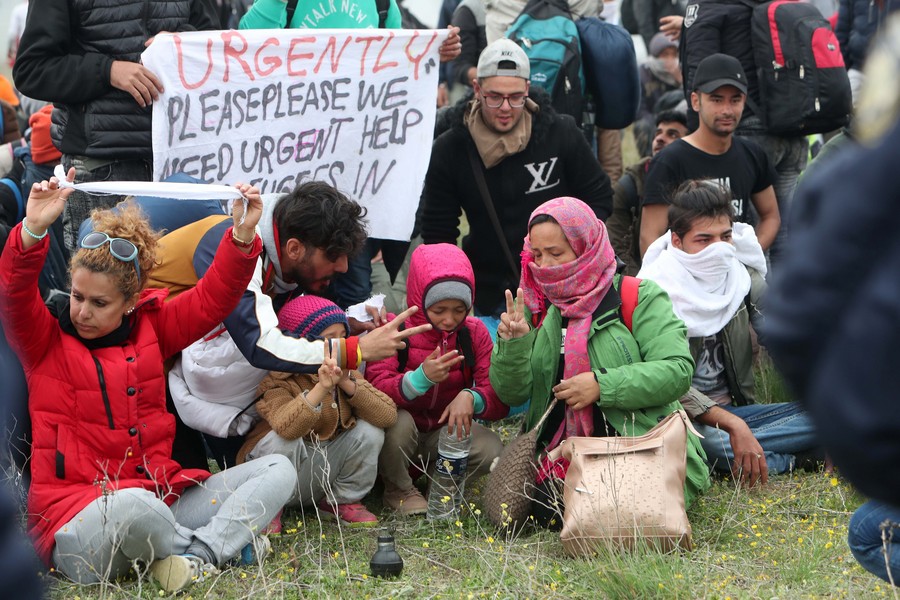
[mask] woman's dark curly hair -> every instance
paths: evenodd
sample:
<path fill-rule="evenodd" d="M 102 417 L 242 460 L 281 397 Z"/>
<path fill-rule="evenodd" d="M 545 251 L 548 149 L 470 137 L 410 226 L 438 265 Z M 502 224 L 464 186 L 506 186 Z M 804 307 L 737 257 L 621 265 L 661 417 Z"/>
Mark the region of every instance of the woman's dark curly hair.
<path fill-rule="evenodd" d="M 298 239 L 308 248 L 318 248 L 324 251 L 328 259 L 333 261 L 344 255 L 352 257 L 360 251 L 367 237 L 364 217 L 366 213 L 365 208 L 349 198 L 329 184 L 317 181 L 307 181 L 297 185 L 295 189 L 279 199 L 272 215 L 282 248 L 292 238 Z"/>

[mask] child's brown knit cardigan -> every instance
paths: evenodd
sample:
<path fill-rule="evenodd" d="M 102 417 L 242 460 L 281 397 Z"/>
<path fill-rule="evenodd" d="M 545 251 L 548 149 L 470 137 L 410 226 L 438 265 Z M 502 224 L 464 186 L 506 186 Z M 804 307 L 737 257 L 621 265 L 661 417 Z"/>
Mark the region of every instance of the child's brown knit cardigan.
<path fill-rule="evenodd" d="M 306 437 L 322 440 L 330 440 L 341 432 L 355 426 L 356 418 L 362 419 L 374 426 L 384 428 L 392 426 L 396 421 L 397 415 L 396 406 L 393 400 L 372 386 L 356 371 L 350 371 L 357 385 L 356 393 L 350 398 L 336 386 L 337 398 L 324 401 L 318 408 L 313 408 L 306 400 L 303 393 L 312 389 L 318 381 L 318 375 L 277 372 L 272 372 L 261 382 L 257 393 L 263 397 L 256 403 L 256 408 L 262 419 L 249 434 L 237 457 L 238 464 L 245 462 L 246 456 L 266 434 L 273 430 L 281 437 L 290 440 Z"/>

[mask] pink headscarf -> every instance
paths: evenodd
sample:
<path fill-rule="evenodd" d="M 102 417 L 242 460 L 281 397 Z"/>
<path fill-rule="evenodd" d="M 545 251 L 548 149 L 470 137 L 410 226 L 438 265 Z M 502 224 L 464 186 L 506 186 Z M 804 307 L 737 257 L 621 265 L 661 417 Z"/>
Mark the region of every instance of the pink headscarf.
<path fill-rule="evenodd" d="M 587 346 L 593 314 L 612 285 L 616 269 L 615 255 L 604 225 L 589 206 L 574 197 L 560 197 L 542 204 L 530 215 L 529 224 L 536 216 L 545 214 L 553 217 L 562 229 L 577 258 L 569 263 L 541 268 L 534 262 L 529 235 L 525 237 L 522 255 L 522 275 L 520 285 L 523 289 L 524 301 L 533 314 L 543 312 L 545 298 L 558 308 L 563 316 L 569 319 L 565 343 L 565 358 L 564 379 L 591 370 Z M 565 425 L 566 437 L 593 435 L 593 414 L 591 406 L 575 412 L 567 407 Z"/>

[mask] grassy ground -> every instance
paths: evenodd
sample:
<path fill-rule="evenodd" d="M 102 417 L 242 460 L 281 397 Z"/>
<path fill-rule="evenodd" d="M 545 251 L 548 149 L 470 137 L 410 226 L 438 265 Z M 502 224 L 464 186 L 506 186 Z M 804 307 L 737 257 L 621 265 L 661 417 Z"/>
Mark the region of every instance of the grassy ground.
<path fill-rule="evenodd" d="M 516 532 L 490 525 L 478 510 L 481 481 L 466 493 L 475 508 L 455 522 L 437 524 L 420 519 L 399 520 L 383 511 L 383 524 L 395 529 L 398 550 L 406 563 L 402 576 L 394 581 L 369 577 L 368 561 L 375 549 L 375 531 L 347 529 L 318 519 L 315 514 L 285 513 L 286 534 L 274 539 L 274 552 L 262 567 L 231 568 L 187 591 L 182 597 L 226 599 L 259 598 L 560 598 L 874 598 L 894 595 L 889 586 L 859 568 L 845 544 L 849 515 L 864 500 L 839 478 L 815 472 L 772 477 L 766 489 L 748 491 L 738 488 L 727 478 L 717 478 L 711 490 L 688 511 L 694 531 L 694 550 L 664 554 L 645 549 L 629 553 L 603 551 L 587 559 L 570 559 L 564 553 L 555 533 L 544 531 Z M 62 599 L 117 598 L 158 598 L 162 592 L 146 581 L 131 580 L 90 587 L 78 586 L 53 578 L 50 597 Z M 766 364 L 757 382 L 764 402 L 784 399 L 783 387 Z M 515 432 L 514 422 L 497 427 L 505 438 Z M 379 498 L 370 498 L 369 507 L 381 513 Z"/>

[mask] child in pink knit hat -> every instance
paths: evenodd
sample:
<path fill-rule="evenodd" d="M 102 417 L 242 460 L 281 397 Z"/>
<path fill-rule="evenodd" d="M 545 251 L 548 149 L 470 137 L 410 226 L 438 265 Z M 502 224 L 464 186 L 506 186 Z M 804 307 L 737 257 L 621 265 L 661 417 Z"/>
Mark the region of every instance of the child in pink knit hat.
<path fill-rule="evenodd" d="M 330 344 L 326 346 L 326 353 L 316 375 L 311 374 L 272 372 L 260 384 L 256 409 L 263 420 L 250 432 L 238 455 L 238 463 L 271 454 L 282 454 L 290 458 L 298 472 L 298 488 L 290 503 L 316 507 L 324 517 L 338 519 L 346 526 L 368 527 L 378 524 L 377 517 L 365 508 L 361 501 L 374 485 L 377 472 L 377 459 L 384 441 L 384 428 L 394 425 L 397 413 L 394 402 L 369 384 L 358 371 L 341 371 L 335 357 L 327 355 Z M 346 313 L 333 303 L 318 296 L 300 296 L 288 302 L 279 313 L 279 326 L 285 334 L 303 338 L 326 339 L 344 338 L 350 333 Z"/>

